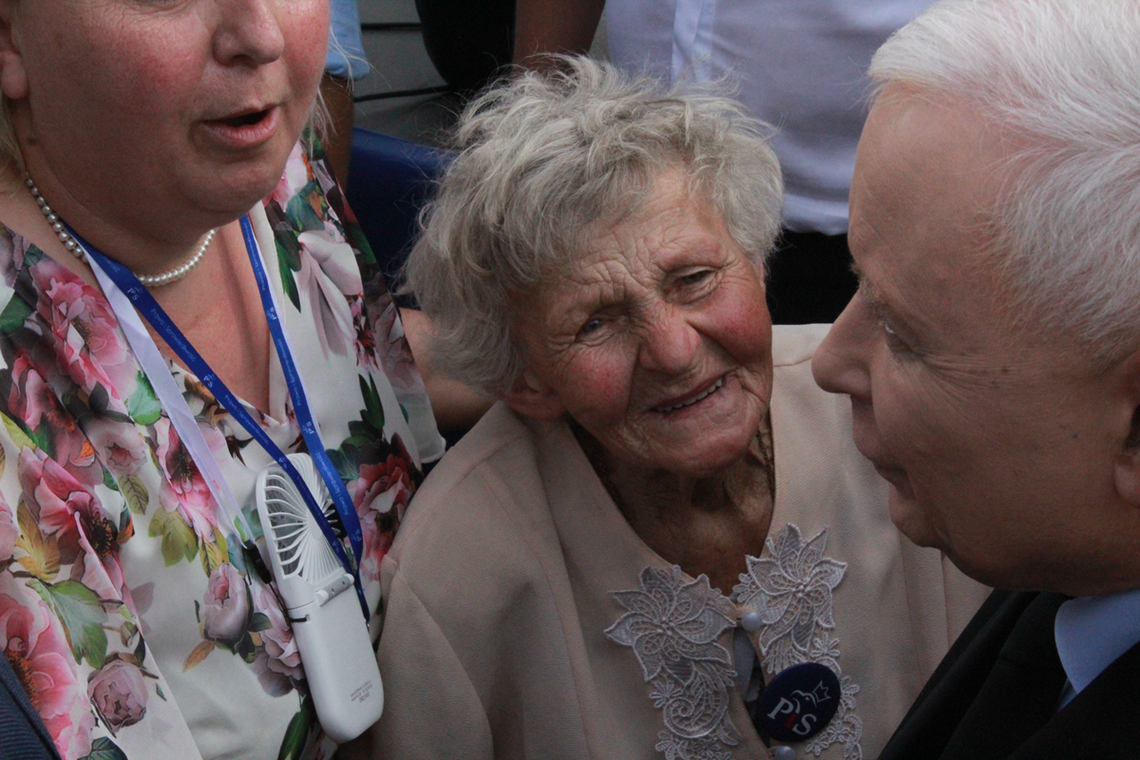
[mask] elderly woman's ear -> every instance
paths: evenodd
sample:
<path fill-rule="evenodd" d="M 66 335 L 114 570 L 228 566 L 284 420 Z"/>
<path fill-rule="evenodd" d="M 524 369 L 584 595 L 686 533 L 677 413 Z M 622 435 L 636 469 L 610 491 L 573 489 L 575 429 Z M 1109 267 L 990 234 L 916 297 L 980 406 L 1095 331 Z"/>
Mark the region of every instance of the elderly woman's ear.
<path fill-rule="evenodd" d="M 17 8 L 17 0 L 0 0 L 0 93 L 10 100 L 25 98 L 28 93 L 28 83 L 18 40 L 13 28 L 13 21 Z"/>
<path fill-rule="evenodd" d="M 524 369 L 512 387 L 503 397 L 504 402 L 517 413 L 537 419 L 551 420 L 561 416 L 567 411 L 557 391 L 542 380 L 531 369 Z"/>
<path fill-rule="evenodd" d="M 1140 352 L 1136 352 L 1124 361 L 1121 366 L 1124 391 L 1121 401 L 1117 406 L 1117 428 L 1128 431 L 1124 440 L 1123 449 L 1118 455 L 1114 470 L 1115 487 L 1118 495 L 1131 506 L 1140 509 Z"/>

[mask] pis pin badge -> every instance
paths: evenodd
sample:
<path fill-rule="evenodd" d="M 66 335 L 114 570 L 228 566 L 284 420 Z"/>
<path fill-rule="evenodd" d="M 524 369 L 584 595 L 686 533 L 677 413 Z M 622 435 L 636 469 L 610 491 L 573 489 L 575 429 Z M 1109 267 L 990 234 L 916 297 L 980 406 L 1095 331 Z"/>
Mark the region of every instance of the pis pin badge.
<path fill-rule="evenodd" d="M 841 694 L 839 678 L 823 664 L 809 662 L 790 667 L 778 673 L 764 689 L 759 699 L 754 716 L 755 725 L 763 737 L 782 742 L 798 742 L 811 738 L 826 727 L 838 710 Z"/>

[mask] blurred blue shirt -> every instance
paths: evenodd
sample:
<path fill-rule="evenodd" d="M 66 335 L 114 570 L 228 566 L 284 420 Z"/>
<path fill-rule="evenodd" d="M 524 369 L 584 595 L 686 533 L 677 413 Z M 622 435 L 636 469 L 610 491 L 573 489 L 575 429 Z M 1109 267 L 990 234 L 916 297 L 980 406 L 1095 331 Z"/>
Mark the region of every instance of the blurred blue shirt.
<path fill-rule="evenodd" d="M 363 49 L 357 0 L 330 0 L 330 23 L 328 51 L 326 61 L 326 73 L 341 79 L 361 80 L 372 70 Z"/>

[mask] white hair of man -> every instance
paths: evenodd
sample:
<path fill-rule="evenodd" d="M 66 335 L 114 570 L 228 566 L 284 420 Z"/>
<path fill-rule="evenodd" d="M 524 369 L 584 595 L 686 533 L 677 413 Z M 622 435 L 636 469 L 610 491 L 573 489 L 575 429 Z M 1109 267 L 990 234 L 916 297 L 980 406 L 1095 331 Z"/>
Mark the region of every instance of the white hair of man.
<path fill-rule="evenodd" d="M 881 91 L 889 85 L 916 91 L 919 97 L 965 104 L 988 121 L 994 134 L 1011 139 L 1016 148 L 1000 171 L 1004 184 L 992 221 L 998 240 L 990 254 L 998 257 L 997 273 L 1004 273 L 1013 296 L 1013 311 L 1025 327 L 1065 330 L 1096 363 L 1113 361 L 1140 346 L 1140 4 L 1135 0 L 942 0 L 888 40 L 874 56 L 869 73 Z"/>
<path fill-rule="evenodd" d="M 663 173 L 677 166 L 686 172 L 690 193 L 721 215 L 734 241 L 761 267 L 779 231 L 783 181 L 763 125 L 748 117 L 734 101 L 699 90 L 666 89 L 650 78 L 632 78 L 607 64 L 566 56 L 559 71 L 545 74 L 526 73 L 481 95 L 466 108 L 453 135 L 457 155 L 440 178 L 436 196 L 421 214 L 422 233 L 405 267 L 406 286 L 434 325 L 433 362 L 442 373 L 497 395 L 509 390 L 522 370 L 521 356 L 510 335 L 523 298 L 536 296 L 587 252 L 590 241 L 637 209 Z"/>

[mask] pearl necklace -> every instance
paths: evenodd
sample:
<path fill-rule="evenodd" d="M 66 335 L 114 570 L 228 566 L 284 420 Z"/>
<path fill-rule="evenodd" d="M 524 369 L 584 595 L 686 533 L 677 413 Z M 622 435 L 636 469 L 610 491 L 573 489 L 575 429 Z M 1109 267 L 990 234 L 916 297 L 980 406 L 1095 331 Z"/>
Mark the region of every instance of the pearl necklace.
<path fill-rule="evenodd" d="M 132 274 L 146 287 L 158 287 L 172 283 L 182 278 L 199 264 L 215 236 L 216 229 L 209 231 L 201 243 L 190 257 L 178 267 L 157 275 Z M 27 177 L 25 183 L 43 215 L 67 251 L 82 260 L 84 256 L 82 247 L 68 231 L 66 226 L 43 197 L 32 179 Z"/>

